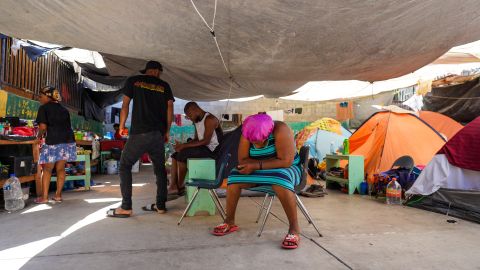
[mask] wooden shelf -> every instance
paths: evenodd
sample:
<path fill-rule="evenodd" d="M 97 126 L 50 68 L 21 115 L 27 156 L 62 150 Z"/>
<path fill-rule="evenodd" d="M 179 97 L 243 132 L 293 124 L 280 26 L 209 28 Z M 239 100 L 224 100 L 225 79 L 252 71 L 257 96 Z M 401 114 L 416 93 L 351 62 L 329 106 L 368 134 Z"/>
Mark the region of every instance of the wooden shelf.
<path fill-rule="evenodd" d="M 22 141 L 6 140 L 0 140 L 0 145 L 31 145 L 36 144 L 36 141 L 31 140 L 29 141 Z"/>
<path fill-rule="evenodd" d="M 77 160 L 76 158 L 75 162 L 85 162 L 85 174 L 81 175 L 66 176 L 65 182 L 66 181 L 83 180 L 85 185 L 84 184 L 85 190 L 90 190 L 91 171 L 90 167 L 91 167 L 90 155 L 77 155 Z M 51 177 L 51 181 L 56 181 L 58 177 Z"/>
<path fill-rule="evenodd" d="M 66 176 L 66 181 L 75 180 L 85 180 L 86 175 L 84 174 L 80 175 L 70 175 Z M 50 180 L 55 182 L 57 179 L 57 177 L 52 176 Z"/>
<path fill-rule="evenodd" d="M 327 181 L 333 181 L 345 184 L 348 184 L 349 180 L 344 178 L 332 176 L 327 175 L 326 178 Z"/>
<path fill-rule="evenodd" d="M 92 146 L 92 142 L 94 141 L 79 140 L 76 140 L 76 144 L 82 146 Z"/>
<path fill-rule="evenodd" d="M 326 158 L 336 160 L 348 160 L 352 157 L 362 157 L 363 159 L 363 156 L 355 155 L 334 155 L 328 154 L 327 153 Z"/>
<path fill-rule="evenodd" d="M 340 167 L 340 160 L 348 160 L 348 179 L 332 176 L 326 176 L 327 185 L 329 182 L 336 182 L 348 185 L 348 192 L 350 195 L 354 193 L 356 189 L 360 190 L 359 187 L 364 178 L 364 157 L 359 155 L 326 155 L 325 159 L 327 172 L 334 167 Z"/>
<path fill-rule="evenodd" d="M 0 145 L 8 146 L 9 145 L 31 145 L 32 147 L 32 152 L 33 160 L 34 162 L 38 162 L 39 156 L 39 148 L 36 140 L 23 141 L 5 140 L 0 140 Z M 21 183 L 32 182 L 30 181 L 35 181 L 37 193 L 37 195 L 39 195 L 41 191 L 41 184 L 40 175 L 37 171 L 37 174 L 35 175 L 18 177 Z M 7 179 L 0 179 L 0 188 L 4 186 L 3 185 Z"/>

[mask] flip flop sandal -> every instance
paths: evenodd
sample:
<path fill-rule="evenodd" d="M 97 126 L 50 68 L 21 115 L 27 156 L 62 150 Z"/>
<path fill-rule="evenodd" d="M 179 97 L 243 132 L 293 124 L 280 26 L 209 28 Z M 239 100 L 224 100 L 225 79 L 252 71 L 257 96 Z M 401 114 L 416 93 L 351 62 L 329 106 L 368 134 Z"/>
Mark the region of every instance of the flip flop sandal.
<path fill-rule="evenodd" d="M 299 236 L 295 234 L 287 234 L 287 235 L 283 241 L 282 244 L 282 248 L 287 249 L 294 249 L 298 248 L 300 240 Z"/>
<path fill-rule="evenodd" d="M 312 197 L 310 198 L 319 197 L 324 197 L 325 194 L 324 193 L 316 192 L 318 193 L 306 192 L 301 192 L 300 195 L 307 197 Z"/>
<path fill-rule="evenodd" d="M 156 204 L 152 204 L 144 206 L 142 208 L 143 211 L 152 212 L 156 212 L 162 214 L 166 212 L 166 209 L 158 209 L 156 206 Z"/>
<path fill-rule="evenodd" d="M 326 193 L 326 192 L 323 186 L 321 185 L 312 185 L 313 189 L 312 192 L 321 192 Z"/>
<path fill-rule="evenodd" d="M 184 196 L 186 193 L 186 189 L 184 188 L 181 189 L 180 188 L 177 194 L 179 196 Z"/>
<path fill-rule="evenodd" d="M 57 199 L 53 197 L 52 196 L 51 200 L 56 203 L 60 203 L 64 201 L 61 199 Z"/>
<path fill-rule="evenodd" d="M 178 194 L 168 194 L 167 197 L 167 201 L 170 201 L 175 200 L 183 196 L 182 194 L 182 196 Z"/>
<path fill-rule="evenodd" d="M 229 234 L 238 230 L 240 228 L 236 225 L 229 225 L 225 223 L 224 223 L 215 227 L 212 233 L 213 235 L 218 236 L 223 236 Z"/>
<path fill-rule="evenodd" d="M 107 217 L 120 218 L 128 218 L 132 215 L 130 214 L 120 214 L 116 213 L 116 209 L 114 208 L 113 208 L 107 211 Z"/>
<path fill-rule="evenodd" d="M 39 204 L 47 204 L 48 202 L 48 200 L 45 200 L 45 201 L 41 198 L 36 198 L 35 200 L 34 198 L 34 203 Z"/>
<path fill-rule="evenodd" d="M 168 198 L 167 196 L 167 201 L 174 200 L 185 195 L 186 193 L 186 188 L 181 188 L 183 189 L 180 189 L 176 192 L 175 193 L 171 193 L 167 194 Z"/>

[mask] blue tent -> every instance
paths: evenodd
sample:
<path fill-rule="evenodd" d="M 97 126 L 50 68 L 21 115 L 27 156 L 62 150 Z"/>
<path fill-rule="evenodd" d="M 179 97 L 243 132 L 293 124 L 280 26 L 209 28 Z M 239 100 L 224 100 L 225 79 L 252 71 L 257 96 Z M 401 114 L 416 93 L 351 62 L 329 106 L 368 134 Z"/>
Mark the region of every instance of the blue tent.
<path fill-rule="evenodd" d="M 305 145 L 310 146 L 310 157 L 316 158 L 321 161 L 325 158 L 326 154 L 330 153 L 330 146 L 333 141 L 334 150 L 336 150 L 343 145 L 343 141 L 351 136 L 351 132 L 342 127 L 341 126 L 342 131 L 342 135 L 332 132 L 324 130 L 319 129 L 312 135 L 310 137 L 304 144 Z"/>

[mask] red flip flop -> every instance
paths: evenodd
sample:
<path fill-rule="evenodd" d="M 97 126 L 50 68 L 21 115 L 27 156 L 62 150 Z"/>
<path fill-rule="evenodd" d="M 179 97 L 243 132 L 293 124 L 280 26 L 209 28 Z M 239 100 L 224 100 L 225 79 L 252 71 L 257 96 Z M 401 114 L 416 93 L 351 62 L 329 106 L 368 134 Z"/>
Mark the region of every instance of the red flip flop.
<path fill-rule="evenodd" d="M 300 237 L 296 234 L 287 234 L 285 238 L 282 243 L 282 248 L 287 249 L 294 249 L 298 248 L 300 240 Z"/>
<path fill-rule="evenodd" d="M 34 203 L 39 204 L 47 204 L 49 202 L 47 198 L 47 200 L 43 200 L 42 198 L 38 197 L 35 199 L 34 198 Z"/>
<path fill-rule="evenodd" d="M 236 225 L 231 225 L 224 223 L 215 227 L 212 233 L 213 235 L 218 236 L 223 236 L 229 234 L 238 230 L 240 228 Z"/>

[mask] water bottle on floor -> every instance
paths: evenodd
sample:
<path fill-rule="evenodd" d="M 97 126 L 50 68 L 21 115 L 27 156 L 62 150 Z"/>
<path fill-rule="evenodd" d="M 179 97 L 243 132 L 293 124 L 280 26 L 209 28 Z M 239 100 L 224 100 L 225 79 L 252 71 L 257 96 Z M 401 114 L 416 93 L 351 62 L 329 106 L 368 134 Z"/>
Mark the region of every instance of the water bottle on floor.
<path fill-rule="evenodd" d="M 3 187 L 5 204 L 5 210 L 10 211 L 15 211 L 23 209 L 25 205 L 23 198 L 23 194 L 20 181 L 19 180 L 14 174 L 11 174 L 10 177 L 5 183 Z"/>
<path fill-rule="evenodd" d="M 402 188 L 400 184 L 396 181 L 396 178 L 392 178 L 392 179 L 388 184 L 386 190 L 386 203 L 392 205 L 401 205 Z"/>

